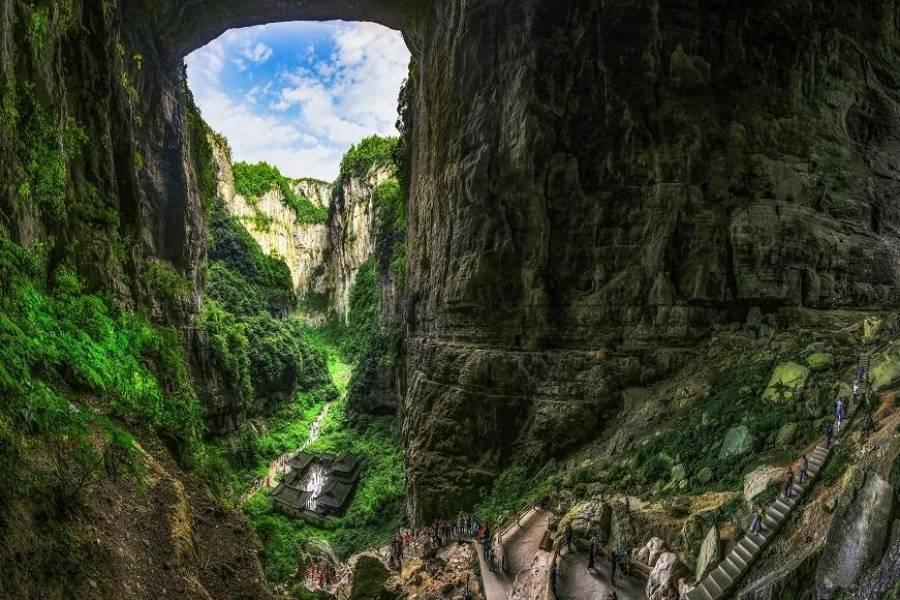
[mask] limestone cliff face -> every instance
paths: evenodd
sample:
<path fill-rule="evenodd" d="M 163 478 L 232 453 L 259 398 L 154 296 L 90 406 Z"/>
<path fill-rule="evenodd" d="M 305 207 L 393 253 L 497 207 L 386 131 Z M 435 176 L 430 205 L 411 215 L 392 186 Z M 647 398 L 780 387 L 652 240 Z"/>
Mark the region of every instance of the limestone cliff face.
<path fill-rule="evenodd" d="M 251 202 L 235 190 L 231 161 L 226 149 L 211 139 L 217 174 L 217 192 L 231 214 L 236 216 L 265 252 L 279 255 L 289 267 L 297 294 L 299 315 L 313 324 L 321 324 L 333 314 L 345 319 L 348 315 L 350 291 L 360 266 L 373 255 L 375 248 L 375 232 L 378 215 L 373 198 L 375 187 L 396 176 L 392 166 L 374 166 L 364 177 L 342 177 L 334 184 L 308 179 L 293 181 L 294 191 L 328 209 L 328 220 L 321 224 L 299 223 L 293 210 L 286 205 L 280 191 L 273 189 Z"/>
<path fill-rule="evenodd" d="M 0 9 L 0 76 L 3 116 L 0 126 L 0 225 L 14 240 L 26 246 L 41 243 L 50 257 L 49 270 L 68 262 L 92 288 L 110 290 L 123 304 L 147 304 L 159 320 L 179 325 L 189 322 L 199 306 L 199 293 L 179 298 L 166 297 L 145 274 L 160 263 L 198 291 L 205 252 L 204 227 L 182 104 L 183 92 L 178 71 L 155 61 L 153 34 L 140 18 L 123 27 L 118 2 L 73 1 L 36 3 L 6 1 Z"/>
<path fill-rule="evenodd" d="M 37 95 L 67 109 L 56 118 L 74 116 L 98 147 L 72 163 L 68 199 L 91 183 L 128 240 L 122 253 L 111 252 L 105 238 L 78 229 L 100 217 L 43 215 L 17 196 L 21 178 L 2 160 L 4 215 L 19 239 L 77 240 L 57 251 L 56 261 L 70 255 L 95 282 L 140 297 L 137 277 L 147 257 L 161 258 L 196 282 L 203 253 L 201 220 L 178 86 L 178 63 L 185 53 L 232 26 L 287 19 L 366 18 L 402 27 L 415 59 L 406 292 L 408 392 L 403 405 L 411 510 L 424 519 L 468 505 L 513 458 L 535 465 L 611 425 L 622 386 L 659 379 L 681 363 L 686 343 L 704 336 L 712 324 L 743 320 L 751 308 L 895 307 L 899 298 L 900 167 L 897 162 L 900 31 L 897 0 L 864 3 L 787 0 L 779 3 L 540 0 L 307 2 L 209 3 L 134 0 L 121 13 L 115 2 L 75 3 L 75 26 L 32 53 L 21 22 L 29 18 L 25 2 L 6 2 L 0 12 L 4 78 L 37 72 Z"/>
<path fill-rule="evenodd" d="M 471 500 L 513 458 L 537 464 L 612 425 L 621 387 L 655 380 L 681 363 L 687 341 L 704 336 L 711 324 L 744 320 L 751 306 L 769 312 L 781 307 L 889 307 L 897 304 L 900 166 L 893 158 L 900 134 L 896 70 L 900 49 L 897 2 L 853 3 L 614 2 L 529 0 L 514 3 L 490 0 L 473 4 L 435 2 L 433 16 L 411 38 L 417 59 L 412 188 L 408 220 L 408 378 L 404 423 L 412 508 L 417 515 L 441 514 Z"/>
<path fill-rule="evenodd" d="M 376 186 L 396 176 L 393 168 L 375 166 L 363 177 L 349 177 L 339 179 L 333 192 L 333 203 L 329 212 L 328 229 L 328 243 L 324 258 L 324 275 L 312 283 L 316 291 L 324 291 L 330 300 L 330 308 L 344 319 L 348 317 L 350 291 L 360 266 L 374 254 L 376 241 L 376 227 L 378 212 L 374 202 L 374 193 Z"/>
<path fill-rule="evenodd" d="M 299 302 L 304 303 L 309 285 L 321 268 L 328 241 L 328 227 L 324 224 L 307 224 L 298 222 L 295 212 L 286 205 L 280 191 L 273 189 L 251 202 L 235 190 L 231 160 L 226 149 L 215 140 L 211 139 L 217 177 L 217 195 L 224 203 L 228 211 L 238 219 L 267 254 L 276 254 L 284 260 L 290 271 Z M 326 207 L 330 204 L 330 184 L 310 180 L 296 184 L 297 190 L 312 201 Z M 309 320 L 315 323 L 323 320 L 325 313 L 317 311 L 309 311 Z"/>

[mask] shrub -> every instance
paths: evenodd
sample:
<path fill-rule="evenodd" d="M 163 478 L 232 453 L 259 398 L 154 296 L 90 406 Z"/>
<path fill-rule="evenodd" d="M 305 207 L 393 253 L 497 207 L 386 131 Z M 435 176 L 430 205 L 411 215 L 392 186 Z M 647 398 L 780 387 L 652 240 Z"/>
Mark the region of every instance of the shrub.
<path fill-rule="evenodd" d="M 373 135 L 363 139 L 348 150 L 342 158 L 340 166 L 340 176 L 346 178 L 355 176 L 360 177 L 365 176 L 372 167 L 380 165 L 392 164 L 394 151 L 399 139 L 395 137 L 384 137 Z"/>
<path fill-rule="evenodd" d="M 283 203 L 295 213 L 298 222 L 304 224 L 324 223 L 328 216 L 327 209 L 298 194 L 292 188 L 290 180 L 281 174 L 277 168 L 265 162 L 250 164 L 243 162 L 233 164 L 234 181 L 236 190 L 251 203 L 269 191 L 276 190 L 280 192 Z"/>
<path fill-rule="evenodd" d="M 502 472 L 496 479 L 490 492 L 480 494 L 482 499 L 475 507 L 474 512 L 482 522 L 497 524 L 505 517 L 515 513 L 525 505 L 539 496 L 549 488 L 549 481 L 538 476 L 530 476 L 526 467 L 519 465 L 512 465 Z"/>

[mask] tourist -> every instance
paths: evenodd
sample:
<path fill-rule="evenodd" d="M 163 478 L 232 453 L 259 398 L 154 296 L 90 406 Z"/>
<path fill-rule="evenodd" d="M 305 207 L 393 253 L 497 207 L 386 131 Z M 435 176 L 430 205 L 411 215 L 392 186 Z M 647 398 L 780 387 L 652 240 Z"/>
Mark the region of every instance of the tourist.
<path fill-rule="evenodd" d="M 593 572 L 595 569 L 596 554 L 597 544 L 597 539 L 595 535 L 592 535 L 589 541 L 589 546 L 588 563 L 587 568 L 588 572 Z"/>
<path fill-rule="evenodd" d="M 804 483 L 808 476 L 808 462 L 807 455 L 803 454 L 800 460 L 800 466 L 799 483 L 802 484 Z"/>
<path fill-rule="evenodd" d="M 859 365 L 857 369 L 857 373 L 856 380 L 858 382 L 864 381 L 863 380 L 865 373 L 865 368 L 863 365 Z"/>
<path fill-rule="evenodd" d="M 565 538 L 566 548 L 568 552 L 572 552 L 573 544 L 573 530 L 570 522 L 566 524 L 564 532 Z"/>
<path fill-rule="evenodd" d="M 842 421 L 842 403 L 839 397 L 835 401 L 835 415 L 838 429 L 840 428 Z"/>
<path fill-rule="evenodd" d="M 764 513 L 761 507 L 754 515 L 751 524 L 750 532 L 754 534 L 759 534 L 762 529 L 762 522 Z"/>
<path fill-rule="evenodd" d="M 826 430 L 826 449 L 830 449 L 832 443 L 834 432 L 834 424 L 830 422 Z"/>
<path fill-rule="evenodd" d="M 794 475 L 792 469 L 788 468 L 787 473 L 787 478 L 785 483 L 784 494 L 783 494 L 785 498 L 789 498 L 793 496 L 792 486 L 794 482 Z"/>
<path fill-rule="evenodd" d="M 618 564 L 618 558 L 615 552 L 611 552 L 610 561 L 611 559 L 610 580 L 611 585 L 615 586 L 615 576 Z"/>
<path fill-rule="evenodd" d="M 486 561 L 490 561 L 491 543 L 491 539 L 489 535 L 485 535 L 482 541 L 483 551 L 483 556 Z"/>
<path fill-rule="evenodd" d="M 552 592 L 555 597 L 557 593 L 557 575 L 558 577 L 556 562 L 554 561 L 549 571 L 549 577 L 550 587 Z"/>
<path fill-rule="evenodd" d="M 629 514 L 631 509 L 630 504 L 630 497 L 626 496 L 625 499 L 624 504 L 625 512 Z"/>
<path fill-rule="evenodd" d="M 625 547 L 620 547 L 620 573 L 624 576 L 629 576 L 630 566 L 630 551 Z"/>

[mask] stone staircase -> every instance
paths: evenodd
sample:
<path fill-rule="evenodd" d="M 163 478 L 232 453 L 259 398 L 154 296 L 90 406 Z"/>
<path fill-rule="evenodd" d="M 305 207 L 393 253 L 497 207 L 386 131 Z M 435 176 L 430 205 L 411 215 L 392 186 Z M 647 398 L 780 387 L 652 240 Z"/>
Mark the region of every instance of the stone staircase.
<path fill-rule="evenodd" d="M 782 494 L 766 509 L 761 532 L 756 534 L 748 532 L 731 550 L 711 573 L 698 583 L 696 587 L 687 594 L 688 600 L 718 600 L 726 597 L 777 533 L 803 497 L 806 491 L 813 486 L 831 453 L 844 431 L 848 429 L 870 385 L 868 381 L 871 354 L 862 356 L 859 364 L 866 369 L 865 381 L 861 383 L 859 399 L 848 406 L 848 415 L 839 429 L 835 423 L 834 437 L 830 448 L 826 447 L 826 442 L 824 438 L 818 443 L 813 453 L 807 456 L 809 463 L 807 478 L 802 485 L 797 482 L 799 478 L 799 467 L 795 465 L 795 482 L 791 487 L 792 497 L 786 497 Z"/>

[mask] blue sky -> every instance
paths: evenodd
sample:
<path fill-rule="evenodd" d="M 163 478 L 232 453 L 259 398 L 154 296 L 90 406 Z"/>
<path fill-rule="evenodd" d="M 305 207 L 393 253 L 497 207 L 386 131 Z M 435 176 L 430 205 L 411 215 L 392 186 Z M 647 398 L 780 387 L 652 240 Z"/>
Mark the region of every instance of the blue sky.
<path fill-rule="evenodd" d="M 369 23 L 325 22 L 294 22 L 231 30 L 186 57 L 189 85 L 205 119 L 211 127 L 229 138 L 234 161 L 266 161 L 276 165 L 284 174 L 293 177 L 311 176 L 331 181 L 337 176 L 340 158 L 350 145 L 370 134 L 395 135 L 396 107 L 399 88 L 407 73 L 409 54 L 399 32 Z"/>

